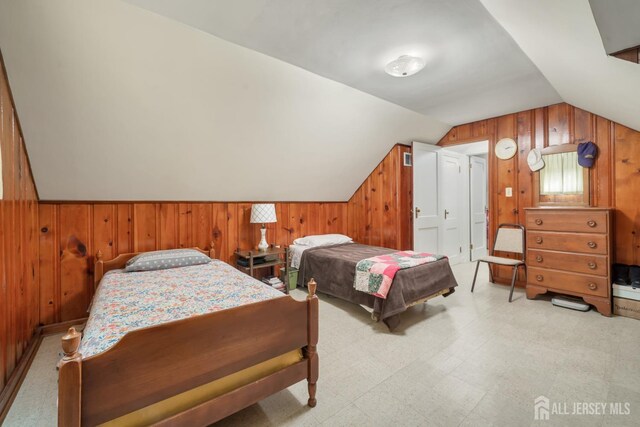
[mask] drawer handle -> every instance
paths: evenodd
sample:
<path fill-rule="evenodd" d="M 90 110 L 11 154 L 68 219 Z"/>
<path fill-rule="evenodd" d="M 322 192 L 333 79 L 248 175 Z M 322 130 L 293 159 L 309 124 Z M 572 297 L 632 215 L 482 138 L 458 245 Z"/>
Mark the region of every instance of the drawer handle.
<path fill-rule="evenodd" d="M 597 247 L 597 243 L 592 241 L 589 241 L 588 244 L 589 247 L 592 248 L 592 249 Z"/>
<path fill-rule="evenodd" d="M 536 243 L 541 244 L 543 242 L 543 238 L 541 237 L 537 237 L 536 239 Z"/>
<path fill-rule="evenodd" d="M 593 270 L 597 268 L 597 264 L 594 262 L 589 262 L 588 265 L 589 268 Z"/>
<path fill-rule="evenodd" d="M 543 220 L 538 218 L 538 219 L 535 220 L 535 224 L 539 226 L 543 224 Z"/>
<path fill-rule="evenodd" d="M 540 274 L 536 276 L 536 280 L 539 282 L 542 282 L 543 280 L 543 275 L 540 275 Z"/>
<path fill-rule="evenodd" d="M 537 262 L 541 262 L 543 261 L 543 257 L 539 255 L 537 257 L 536 255 L 536 260 Z"/>
<path fill-rule="evenodd" d="M 592 220 L 589 220 L 587 223 L 588 226 L 593 228 L 596 227 L 597 224 L 596 221 Z"/>
<path fill-rule="evenodd" d="M 597 289 L 597 285 L 594 283 L 589 283 L 589 285 L 588 286 L 590 290 L 595 290 Z"/>

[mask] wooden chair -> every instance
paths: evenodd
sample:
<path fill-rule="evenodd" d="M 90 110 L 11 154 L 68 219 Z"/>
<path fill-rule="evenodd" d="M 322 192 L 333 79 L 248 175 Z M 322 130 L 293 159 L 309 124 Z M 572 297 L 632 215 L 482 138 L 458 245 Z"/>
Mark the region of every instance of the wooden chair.
<path fill-rule="evenodd" d="M 480 263 L 483 262 L 489 264 L 489 270 L 491 278 L 491 282 L 493 282 L 493 277 L 491 269 L 491 264 L 510 266 L 513 268 L 511 286 L 509 297 L 509 302 L 511 302 L 518 270 L 519 267 L 524 267 L 526 277 L 525 250 L 525 230 L 524 226 L 517 224 L 500 224 L 497 230 L 491 255 L 478 259 L 472 285 L 471 292 L 473 292 Z M 520 255 L 522 259 L 517 259 L 498 257 L 494 255 L 496 251 L 511 253 Z"/>

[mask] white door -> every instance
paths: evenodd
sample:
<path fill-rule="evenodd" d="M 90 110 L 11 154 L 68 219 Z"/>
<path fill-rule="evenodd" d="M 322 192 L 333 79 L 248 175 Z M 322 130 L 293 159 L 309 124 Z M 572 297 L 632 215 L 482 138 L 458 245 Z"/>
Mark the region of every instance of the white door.
<path fill-rule="evenodd" d="M 414 142 L 412 153 L 413 160 L 414 236 L 414 250 L 421 252 L 439 253 L 440 225 L 440 213 L 438 191 L 439 184 L 438 161 L 438 153 L 440 147 L 428 144 Z"/>
<path fill-rule="evenodd" d="M 486 218 L 487 196 L 487 163 L 486 159 L 480 157 L 470 156 L 470 207 L 471 211 L 470 218 L 471 222 L 470 226 L 471 232 L 471 261 L 475 261 L 479 258 L 487 255 L 487 229 Z"/>
<path fill-rule="evenodd" d="M 466 259 L 468 260 L 466 249 L 463 256 L 464 239 L 463 234 L 465 216 L 463 203 L 466 185 L 463 179 L 463 165 L 466 171 L 468 167 L 468 156 L 442 150 L 439 154 L 441 211 L 442 219 L 440 253 L 447 256 L 452 266 Z"/>

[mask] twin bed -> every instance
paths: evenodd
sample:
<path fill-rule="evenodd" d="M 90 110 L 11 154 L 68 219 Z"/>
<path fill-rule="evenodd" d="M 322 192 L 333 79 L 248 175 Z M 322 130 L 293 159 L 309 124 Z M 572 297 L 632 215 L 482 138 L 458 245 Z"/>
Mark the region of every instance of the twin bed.
<path fill-rule="evenodd" d="M 62 340 L 64 356 L 59 365 L 58 422 L 60 426 L 103 425 L 123 426 L 146 425 L 209 425 L 299 381 L 307 379 L 309 392 L 308 406 L 316 405 L 315 393 L 318 374 L 318 357 L 316 351 L 318 336 L 318 301 L 315 295 L 315 283 L 310 283 L 307 301 L 297 301 L 215 259 L 208 264 L 162 270 L 124 273 L 120 271 L 135 254 L 124 254 L 110 261 L 97 260 L 95 270 L 96 292 L 83 337 L 72 327 Z"/>
<path fill-rule="evenodd" d="M 299 269 L 297 285 L 302 286 L 313 277 L 318 284 L 319 292 L 357 304 L 366 306 L 372 310 L 372 318 L 376 321 L 383 321 L 392 332 L 400 323 L 400 315 L 410 307 L 441 295 L 446 297 L 454 292 L 457 284 L 447 258 L 397 271 L 388 295 L 384 299 L 355 289 L 353 285 L 356 273 L 356 264 L 364 259 L 393 253 L 397 250 L 366 245 L 350 242 L 325 245 L 292 245 L 290 249 L 293 267 Z"/>
<path fill-rule="evenodd" d="M 138 254 L 123 254 L 110 261 L 102 260 L 99 253 L 94 272 L 96 291 L 83 336 L 72 327 L 62 339 L 64 354 L 59 366 L 58 421 L 59 426 L 103 425 L 110 426 L 171 425 L 208 425 L 261 400 L 302 380 L 307 380 L 309 394 L 308 405 L 314 408 L 319 365 L 316 347 L 318 339 L 318 301 L 315 290 L 372 308 L 374 319 L 384 321 L 392 330 L 399 322 L 398 315 L 412 305 L 436 296 L 451 294 L 457 284 L 446 259 L 398 271 L 386 299 L 353 289 L 357 261 L 395 251 L 351 243 L 326 241 L 322 244 L 292 245 L 294 267 L 299 267 L 298 284 L 308 284 L 308 295 L 305 301 L 298 301 L 214 258 L 214 253 L 194 248 L 200 254 L 208 254 L 212 260 L 202 264 L 147 271 L 124 272 L 123 268 Z"/>

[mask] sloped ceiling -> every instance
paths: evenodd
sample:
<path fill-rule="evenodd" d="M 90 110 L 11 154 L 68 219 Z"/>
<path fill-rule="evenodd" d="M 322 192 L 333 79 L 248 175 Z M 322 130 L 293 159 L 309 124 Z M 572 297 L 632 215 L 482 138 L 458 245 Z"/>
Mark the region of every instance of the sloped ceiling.
<path fill-rule="evenodd" d="M 298 0 L 245 0 L 238 2 L 215 0 L 91 0 L 0 0 L 0 41 L 40 195 L 43 200 L 284 200 L 347 200 L 394 143 L 412 141 L 436 142 L 454 124 L 563 101 L 640 130 L 640 66 L 607 57 L 588 0 L 353 0 L 349 2 Z M 382 73 L 384 63 L 404 53 L 425 55 L 427 66 L 423 72 L 405 79 L 394 79 Z"/>
<path fill-rule="evenodd" d="M 231 43 L 121 1 L 28 0 L 24 1 L 0 0 L 0 48 L 3 52 L 41 200 L 273 200 L 292 201 L 315 200 L 347 200 L 395 143 L 415 140 L 435 143 L 451 126 L 281 61 Z"/>
<path fill-rule="evenodd" d="M 506 32 L 477 0 L 321 0 L 126 0 L 140 6 L 227 40 L 274 57 L 426 115 L 453 125 L 560 102 L 560 97 L 540 72 Z M 384 73 L 384 65 L 403 54 L 412 54 L 425 58 L 427 63 L 423 71 L 408 78 L 393 78 Z"/>
<path fill-rule="evenodd" d="M 640 65 L 607 56 L 590 7 L 589 0 L 514 0 L 481 0 L 487 9 L 509 33 L 555 88 L 564 101 L 640 131 Z M 640 21 L 640 17 L 635 18 L 636 23 Z"/>
<path fill-rule="evenodd" d="M 610 0 L 589 0 L 590 6 L 600 33 L 605 50 L 608 54 L 612 54 L 635 47 L 640 46 L 640 1 L 636 0 L 616 0 L 615 3 Z"/>

